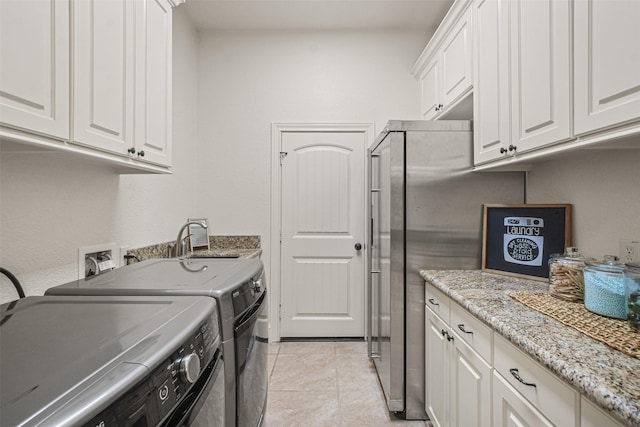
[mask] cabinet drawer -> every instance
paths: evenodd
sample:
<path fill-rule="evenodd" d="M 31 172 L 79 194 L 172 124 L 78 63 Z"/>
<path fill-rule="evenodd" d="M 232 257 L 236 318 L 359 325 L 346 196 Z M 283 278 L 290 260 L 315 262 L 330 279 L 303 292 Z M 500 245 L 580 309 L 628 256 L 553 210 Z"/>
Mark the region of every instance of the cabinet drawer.
<path fill-rule="evenodd" d="M 425 284 L 425 305 L 430 309 L 448 324 L 450 317 L 450 298 L 445 294 L 437 289 L 431 284 L 427 281 Z"/>
<path fill-rule="evenodd" d="M 481 321 L 469 313 L 457 303 L 452 302 L 450 306 L 450 327 L 454 332 L 483 358 L 490 363 L 492 362 L 492 329 L 486 325 Z"/>
<path fill-rule="evenodd" d="M 557 426 L 576 426 L 577 419 L 576 412 L 579 407 L 578 401 L 579 397 L 578 393 L 539 364 L 518 349 L 499 334 L 494 335 L 494 367 L 504 378 L 547 418 Z"/>

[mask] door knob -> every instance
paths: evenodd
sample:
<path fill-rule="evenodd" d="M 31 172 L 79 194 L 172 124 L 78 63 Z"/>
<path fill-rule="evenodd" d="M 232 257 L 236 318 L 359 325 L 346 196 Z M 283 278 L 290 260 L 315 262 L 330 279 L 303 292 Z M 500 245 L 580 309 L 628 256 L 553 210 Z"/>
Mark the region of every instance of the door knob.
<path fill-rule="evenodd" d="M 357 251 L 360 251 L 362 248 L 362 244 L 358 243 L 356 243 L 355 246 L 354 246 Z"/>

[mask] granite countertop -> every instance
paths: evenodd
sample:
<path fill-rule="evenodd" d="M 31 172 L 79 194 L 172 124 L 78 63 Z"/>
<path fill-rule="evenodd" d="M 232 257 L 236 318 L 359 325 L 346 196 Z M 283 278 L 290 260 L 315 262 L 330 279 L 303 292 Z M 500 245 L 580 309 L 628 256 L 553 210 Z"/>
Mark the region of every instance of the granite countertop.
<path fill-rule="evenodd" d="M 627 426 L 640 426 L 640 360 L 627 355 L 587 336 L 578 331 L 524 305 L 509 296 L 506 291 L 547 291 L 547 283 L 492 274 L 476 270 L 459 271 L 447 270 L 442 271 L 422 270 L 421 276 L 523 351 L 575 388 L 582 394 L 601 406 L 607 412 Z"/>
<path fill-rule="evenodd" d="M 201 258 L 241 258 L 245 259 L 252 258 L 260 258 L 262 253 L 260 236 L 254 235 L 242 235 L 240 236 L 209 236 L 209 243 L 210 249 L 192 251 L 187 254 L 188 257 Z M 168 257 L 169 247 L 174 242 L 166 242 L 139 248 L 128 250 L 128 254 L 136 256 L 139 262 L 147 259 L 164 258 Z"/>
<path fill-rule="evenodd" d="M 238 258 L 245 259 L 256 258 L 260 258 L 262 251 L 261 249 L 247 249 L 230 248 L 226 249 L 221 249 L 199 250 L 187 253 L 187 257 L 196 258 Z"/>

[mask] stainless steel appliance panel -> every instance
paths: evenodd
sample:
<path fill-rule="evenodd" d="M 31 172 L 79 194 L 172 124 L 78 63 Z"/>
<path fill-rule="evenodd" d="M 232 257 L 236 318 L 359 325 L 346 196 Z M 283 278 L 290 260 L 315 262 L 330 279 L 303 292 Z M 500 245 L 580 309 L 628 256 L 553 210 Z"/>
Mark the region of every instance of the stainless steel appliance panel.
<path fill-rule="evenodd" d="M 424 407 L 424 281 L 419 274 L 420 269 L 474 269 L 480 267 L 481 256 L 482 208 L 483 203 L 522 203 L 524 199 L 524 175 L 520 173 L 473 173 L 473 167 L 471 123 L 466 121 L 392 121 L 374 143 L 370 155 L 371 251 L 369 283 L 370 293 L 370 353 L 375 363 L 390 411 L 399 412 L 407 419 L 427 419 Z"/>

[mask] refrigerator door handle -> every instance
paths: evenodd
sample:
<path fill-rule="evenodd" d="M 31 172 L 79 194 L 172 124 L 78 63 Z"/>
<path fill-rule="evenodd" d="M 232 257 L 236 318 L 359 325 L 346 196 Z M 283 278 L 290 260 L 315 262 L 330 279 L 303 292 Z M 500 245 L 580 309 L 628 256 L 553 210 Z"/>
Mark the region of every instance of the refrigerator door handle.
<path fill-rule="evenodd" d="M 374 352 L 373 347 L 373 317 L 371 312 L 368 317 L 368 332 L 367 337 L 368 357 L 372 359 L 380 358 L 379 352 Z M 371 270 L 369 277 L 368 302 L 368 307 L 370 311 L 373 310 L 373 279 L 372 275 L 381 273 L 379 270 Z"/>

